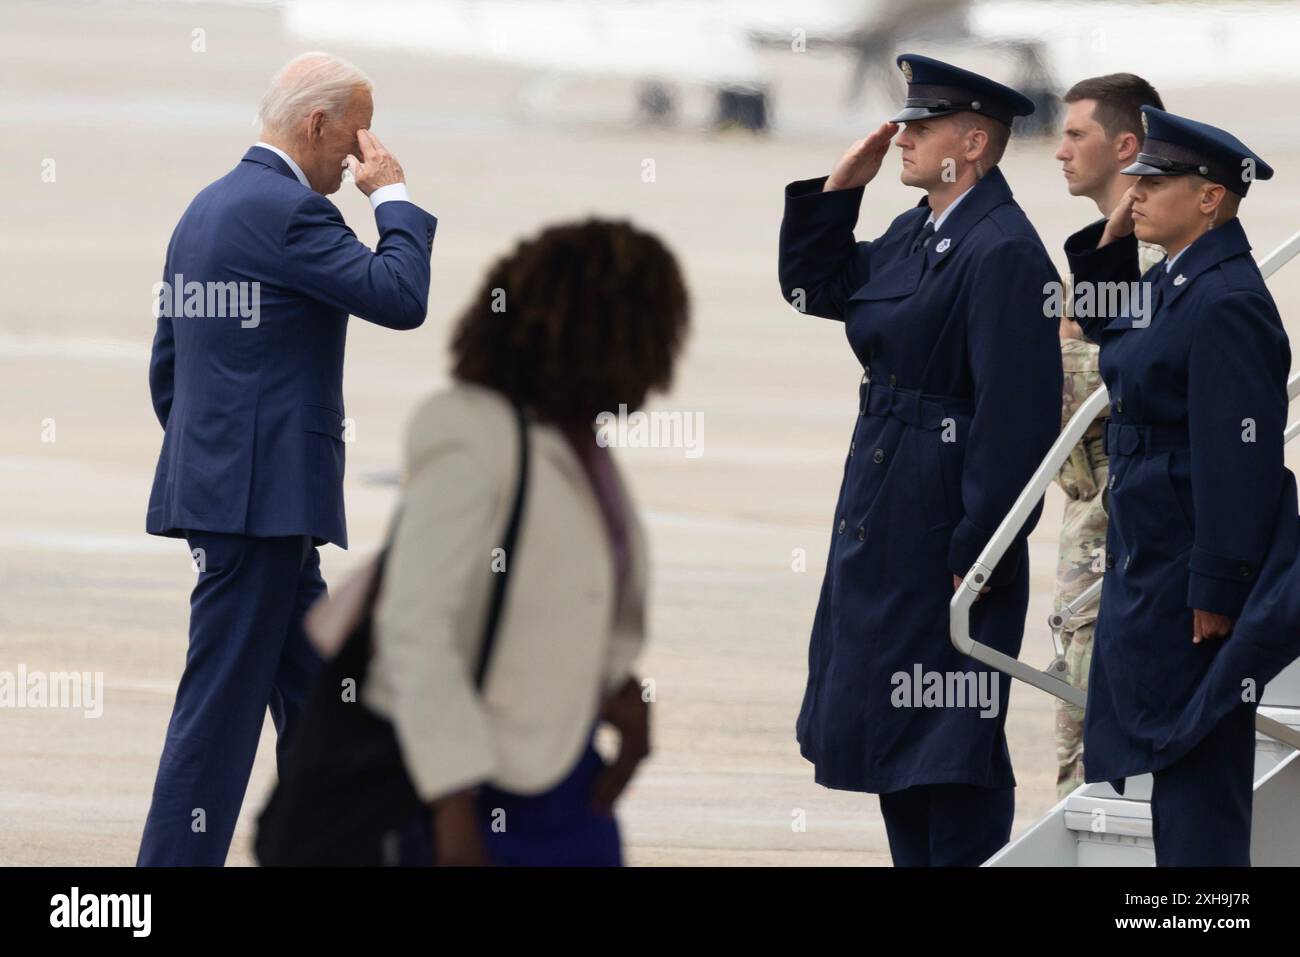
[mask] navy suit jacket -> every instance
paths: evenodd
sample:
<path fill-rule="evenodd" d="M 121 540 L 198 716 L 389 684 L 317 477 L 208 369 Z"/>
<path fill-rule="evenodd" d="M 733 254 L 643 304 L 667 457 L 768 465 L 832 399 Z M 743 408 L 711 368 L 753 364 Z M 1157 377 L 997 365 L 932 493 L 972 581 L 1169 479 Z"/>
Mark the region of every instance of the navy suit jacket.
<path fill-rule="evenodd" d="M 181 538 L 186 528 L 263 537 L 310 534 L 316 542 L 347 546 L 343 493 L 344 451 L 343 358 L 349 314 L 396 330 L 420 327 L 426 315 L 435 218 L 410 202 L 386 201 L 374 211 L 381 238 L 374 252 L 359 241 L 330 200 L 302 185 L 281 158 L 265 148 L 252 147 L 234 169 L 196 195 L 173 232 L 166 256 L 163 293 L 149 372 L 152 403 L 165 432 L 148 508 L 147 532 Z M 176 311 L 170 287 L 204 291 L 203 309 Z M 221 284 L 239 283 L 247 306 L 256 301 L 257 309 L 237 313 L 222 302 Z"/>

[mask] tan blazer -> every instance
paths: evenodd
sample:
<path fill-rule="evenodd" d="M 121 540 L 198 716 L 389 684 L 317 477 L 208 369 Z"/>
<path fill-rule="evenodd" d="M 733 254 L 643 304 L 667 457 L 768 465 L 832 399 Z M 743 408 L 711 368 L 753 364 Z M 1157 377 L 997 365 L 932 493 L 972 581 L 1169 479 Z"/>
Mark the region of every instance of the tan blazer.
<path fill-rule="evenodd" d="M 616 603 L 613 554 L 598 502 L 583 466 L 559 429 L 530 422 L 530 476 L 515 555 L 509 555 L 509 586 L 482 698 L 474 692 L 473 678 L 488 602 L 494 551 L 502 542 L 519 471 L 517 430 L 510 404 L 494 390 L 458 383 L 422 402 L 408 428 L 403 502 L 375 612 L 375 651 L 362 700 L 394 723 L 406 763 L 422 799 L 429 801 L 479 781 L 520 793 L 538 793 L 558 783 L 583 752 L 603 696 L 623 683 L 643 642 L 647 564 L 644 534 L 621 476 L 619 482 L 629 513 L 631 568 L 621 601 Z"/>

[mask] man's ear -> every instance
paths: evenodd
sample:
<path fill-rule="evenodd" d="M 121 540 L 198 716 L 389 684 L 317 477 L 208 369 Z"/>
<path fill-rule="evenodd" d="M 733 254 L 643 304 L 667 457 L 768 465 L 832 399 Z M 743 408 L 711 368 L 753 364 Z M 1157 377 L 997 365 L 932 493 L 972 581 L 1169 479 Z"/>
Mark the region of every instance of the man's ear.
<path fill-rule="evenodd" d="M 987 149 L 989 141 L 988 133 L 983 128 L 975 127 L 970 133 L 970 137 L 966 150 L 967 160 L 972 162 L 983 157 Z"/>
<path fill-rule="evenodd" d="M 1130 132 L 1122 132 L 1117 139 L 1116 150 L 1116 158 L 1121 162 L 1127 164 L 1133 161 L 1139 151 L 1139 146 L 1136 135 Z"/>
<path fill-rule="evenodd" d="M 325 118 L 325 110 L 317 108 L 310 113 L 307 119 L 307 135 L 309 141 L 317 139 L 322 135 Z"/>
<path fill-rule="evenodd" d="M 1223 185 L 1215 183 L 1208 183 L 1206 188 L 1200 195 L 1200 211 L 1207 215 L 1216 215 L 1227 191 Z"/>

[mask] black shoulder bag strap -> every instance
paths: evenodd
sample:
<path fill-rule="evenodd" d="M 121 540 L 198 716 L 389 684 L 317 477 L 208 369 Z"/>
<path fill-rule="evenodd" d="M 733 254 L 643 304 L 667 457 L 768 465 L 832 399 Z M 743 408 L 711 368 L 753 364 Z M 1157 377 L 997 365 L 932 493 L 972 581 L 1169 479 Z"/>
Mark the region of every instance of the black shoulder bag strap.
<path fill-rule="evenodd" d="M 482 690 L 496 640 L 500 618 L 505 599 L 510 567 L 514 563 L 519 530 L 521 524 L 530 469 L 530 446 L 524 409 L 517 403 L 512 402 L 518 431 L 519 463 L 517 483 L 512 506 L 502 544 L 505 566 L 500 573 L 495 572 L 474 679 L 476 689 Z"/>
<path fill-rule="evenodd" d="M 493 583 L 474 677 L 476 689 L 481 689 L 490 661 L 505 597 L 510 565 L 513 561 L 522 518 L 530 469 L 530 446 L 524 409 L 518 403 L 511 402 L 517 426 L 519 454 L 519 464 L 513 501 L 501 545 L 506 563 L 502 572 L 493 574 Z M 393 516 L 378 561 L 377 570 L 365 601 L 366 619 L 372 615 L 382 586 L 393 538 L 401 518 L 400 511 Z M 367 628 L 363 643 L 357 645 L 358 658 L 352 666 L 352 673 L 358 673 L 363 682 L 368 673 L 370 650 L 370 636 Z"/>

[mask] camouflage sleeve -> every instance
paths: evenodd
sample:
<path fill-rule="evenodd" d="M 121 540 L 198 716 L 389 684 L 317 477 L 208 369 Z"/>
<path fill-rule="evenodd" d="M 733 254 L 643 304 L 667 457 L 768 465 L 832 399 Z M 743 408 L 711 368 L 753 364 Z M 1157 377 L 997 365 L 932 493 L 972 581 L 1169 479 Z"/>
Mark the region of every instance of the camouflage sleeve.
<path fill-rule="evenodd" d="M 1067 501 L 1060 538 L 1055 607 L 1059 609 L 1063 604 L 1076 598 L 1104 574 L 1107 516 L 1102 493 L 1089 498 Z M 1094 602 L 1071 620 L 1071 627 L 1077 627 L 1095 619 L 1098 605 Z"/>
<path fill-rule="evenodd" d="M 1093 343 L 1079 339 L 1068 339 L 1061 342 L 1064 377 L 1062 405 L 1062 429 L 1066 425 L 1086 399 L 1102 385 L 1099 367 L 1099 348 Z M 1074 447 L 1058 473 L 1057 482 L 1071 499 L 1089 499 L 1096 495 L 1100 486 L 1094 475 L 1085 435 Z M 1108 414 L 1108 407 L 1099 416 L 1099 420 Z M 1097 435 L 1095 428 L 1088 434 Z"/>
<path fill-rule="evenodd" d="M 1106 483 L 1108 475 L 1108 463 L 1103 444 L 1102 431 L 1109 409 L 1105 408 L 1072 449 L 1058 476 L 1058 480 L 1067 497 L 1059 544 L 1055 608 L 1076 598 L 1103 574 L 1107 520 Z M 1062 427 L 1066 424 L 1084 402 L 1102 383 L 1099 367 L 1099 347 L 1085 340 L 1065 340 L 1062 344 L 1065 379 L 1062 407 Z M 1070 621 L 1074 629 L 1095 619 L 1098 606 L 1094 603 Z"/>

